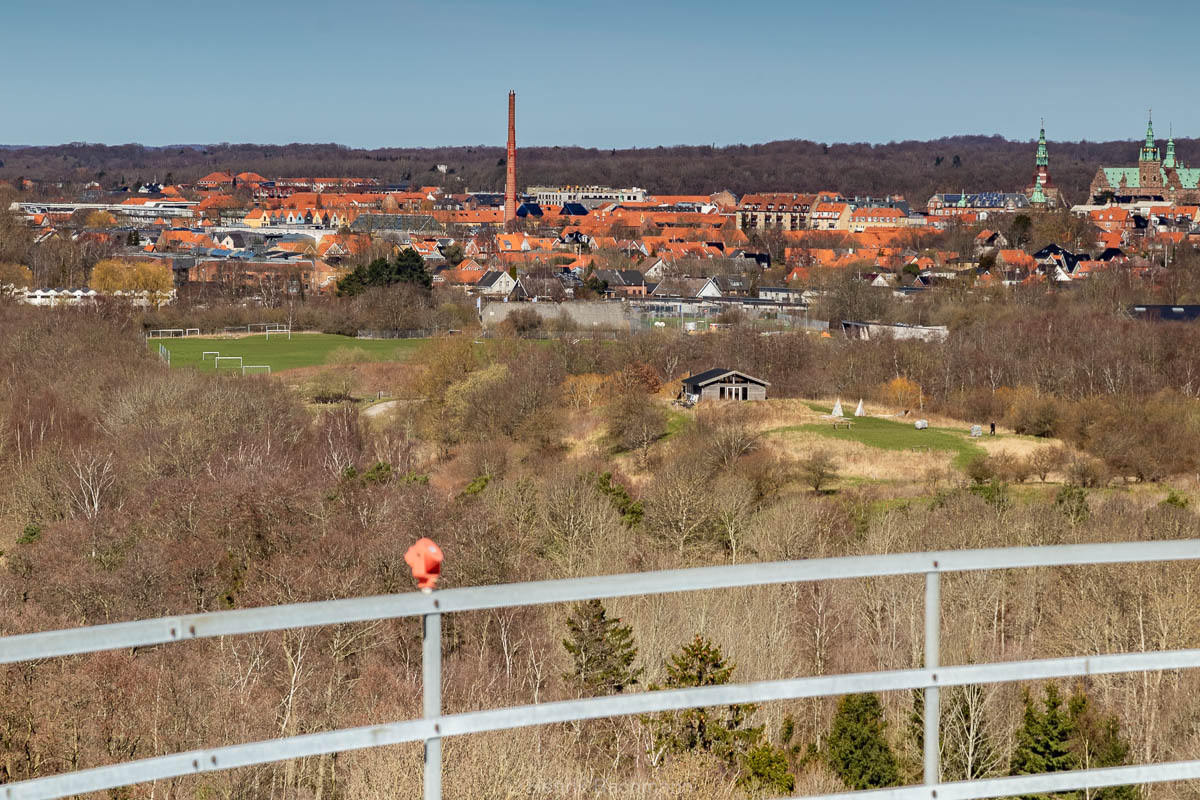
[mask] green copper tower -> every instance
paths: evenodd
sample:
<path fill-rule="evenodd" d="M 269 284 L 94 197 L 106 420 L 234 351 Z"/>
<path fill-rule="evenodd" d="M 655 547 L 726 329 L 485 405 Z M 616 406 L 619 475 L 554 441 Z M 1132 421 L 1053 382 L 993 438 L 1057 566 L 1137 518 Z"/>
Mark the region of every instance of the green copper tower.
<path fill-rule="evenodd" d="M 1180 166 L 1176 161 L 1175 148 L 1175 144 L 1173 140 L 1173 132 L 1172 130 L 1168 140 L 1166 152 L 1166 156 L 1163 162 L 1163 168 L 1176 168 Z"/>
<path fill-rule="evenodd" d="M 1038 202 L 1044 205 L 1048 202 L 1045 190 L 1054 186 L 1051 176 L 1049 166 L 1048 148 L 1046 138 L 1044 118 L 1041 122 L 1035 160 L 1035 169 L 1030 188 L 1026 190 L 1026 195 L 1031 198 L 1031 202 Z M 1050 193 L 1057 197 L 1056 190 Z"/>
<path fill-rule="evenodd" d="M 1152 114 L 1148 120 L 1148 124 L 1145 142 L 1140 151 L 1139 161 L 1144 162 L 1157 162 L 1160 160 L 1159 151 L 1155 142 L 1152 124 Z"/>

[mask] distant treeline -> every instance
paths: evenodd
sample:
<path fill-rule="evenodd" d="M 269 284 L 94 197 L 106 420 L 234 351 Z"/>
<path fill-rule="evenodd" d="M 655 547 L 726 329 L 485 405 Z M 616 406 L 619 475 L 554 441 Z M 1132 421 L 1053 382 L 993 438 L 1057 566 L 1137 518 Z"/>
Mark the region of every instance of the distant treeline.
<path fill-rule="evenodd" d="M 752 191 L 801 191 L 836 190 L 848 195 L 902 194 L 920 204 L 935 192 L 996 190 L 1020 191 L 1030 183 L 1034 165 L 1034 142 L 1009 141 L 999 136 L 961 136 L 930 141 L 909 141 L 885 144 L 823 144 L 799 140 L 722 147 L 682 146 L 614 150 L 573 147 L 522 148 L 518 165 L 521 185 L 550 184 L 637 185 L 658 193 L 705 193 L 727 188 L 740 195 Z M 153 181 L 191 182 L 214 170 L 257 172 L 267 177 L 296 176 L 370 176 L 390 182 L 414 181 L 423 185 L 440 184 L 455 190 L 500 190 L 504 184 L 505 156 L 503 147 L 473 147 L 353 149 L 334 144 L 252 145 L 248 144 L 190 145 L 154 148 L 131 144 L 114 146 L 75 143 L 59 146 L 0 149 L 0 179 L 98 180 L 105 185 Z M 1072 203 L 1084 200 L 1090 182 L 1100 164 L 1127 165 L 1136 163 L 1138 143 L 1134 140 L 1110 142 L 1050 142 L 1051 175 Z M 1177 151 L 1184 162 L 1200 150 L 1196 139 L 1177 140 Z"/>

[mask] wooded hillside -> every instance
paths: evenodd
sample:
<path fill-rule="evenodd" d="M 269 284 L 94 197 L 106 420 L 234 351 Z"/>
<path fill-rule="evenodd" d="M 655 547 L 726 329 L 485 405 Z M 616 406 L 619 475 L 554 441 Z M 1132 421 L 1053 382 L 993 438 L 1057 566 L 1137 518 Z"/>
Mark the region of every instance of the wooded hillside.
<path fill-rule="evenodd" d="M 1021 191 L 1030 183 L 1034 162 L 1035 143 L 1006 140 L 998 136 L 960 136 L 924 142 L 910 141 L 885 144 L 823 144 L 799 140 L 724 147 L 684 146 L 612 150 L 555 146 L 520 148 L 518 159 L 520 185 L 565 184 L 637 185 L 657 193 L 709 193 L 726 188 L 734 192 L 836 190 L 848 195 L 902 194 L 921 205 L 935 192 L 998 190 Z M 212 171 L 255 171 L 269 178 L 289 176 L 344 176 L 377 177 L 389 182 L 410 180 L 423 184 L 447 184 L 451 189 L 500 190 L 504 183 L 504 148 L 499 146 L 439 148 L 352 149 L 332 144 L 253 145 L 245 144 L 150 148 L 134 145 L 71 144 L 51 147 L 22 148 L 0 151 L 0 178 L 34 177 L 51 180 L 158 181 L 191 182 Z M 1107 142 L 1049 142 L 1052 176 L 1073 203 L 1082 201 L 1098 166 L 1136 164 L 1137 141 Z M 1188 164 L 1200 154 L 1197 139 L 1178 139 L 1179 158 Z M 444 163 L 450 172 L 443 176 L 434 167 Z"/>

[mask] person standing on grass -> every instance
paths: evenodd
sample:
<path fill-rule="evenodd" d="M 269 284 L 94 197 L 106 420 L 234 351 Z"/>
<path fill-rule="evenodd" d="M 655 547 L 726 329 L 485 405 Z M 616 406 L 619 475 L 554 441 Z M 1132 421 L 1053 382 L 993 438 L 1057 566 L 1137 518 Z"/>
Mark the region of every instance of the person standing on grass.
<path fill-rule="evenodd" d="M 990 431 L 989 436 L 996 436 L 996 424 L 993 420 L 990 424 Z"/>

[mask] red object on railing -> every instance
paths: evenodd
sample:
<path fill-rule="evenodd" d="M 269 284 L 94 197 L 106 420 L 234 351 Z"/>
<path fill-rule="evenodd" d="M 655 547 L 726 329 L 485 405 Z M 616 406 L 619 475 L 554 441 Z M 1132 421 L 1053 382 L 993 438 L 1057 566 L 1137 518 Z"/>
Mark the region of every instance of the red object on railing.
<path fill-rule="evenodd" d="M 411 546 L 405 554 L 405 560 L 410 567 L 420 589 L 427 592 L 433 589 L 440 575 L 443 553 L 440 547 L 429 538 L 423 537 Z"/>

